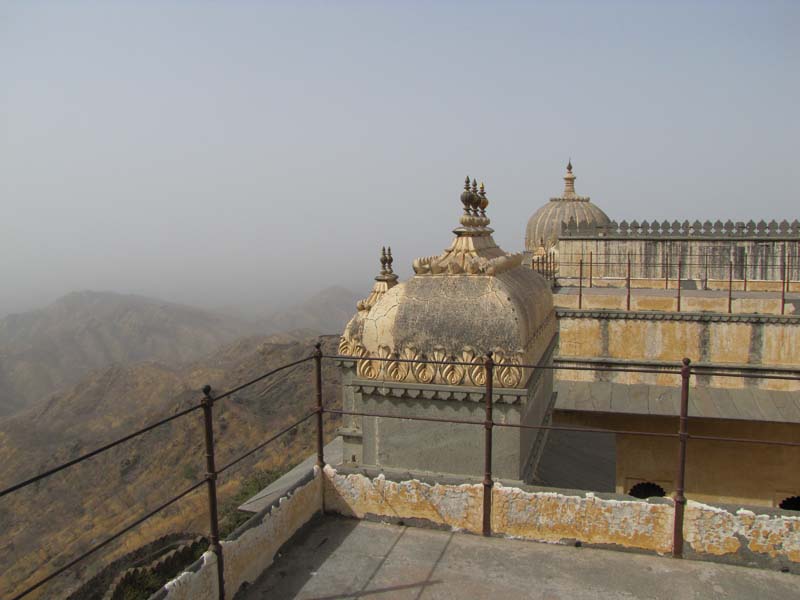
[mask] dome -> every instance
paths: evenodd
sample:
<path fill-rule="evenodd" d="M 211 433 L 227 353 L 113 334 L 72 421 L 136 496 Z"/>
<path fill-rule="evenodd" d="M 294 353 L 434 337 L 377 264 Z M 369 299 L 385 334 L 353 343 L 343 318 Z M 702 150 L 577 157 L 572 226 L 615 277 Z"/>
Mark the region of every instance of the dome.
<path fill-rule="evenodd" d="M 488 202 L 482 185 L 479 193 L 474 182 L 471 191 L 468 182 L 462 198 L 464 212 L 451 245 L 439 256 L 418 258 L 413 263 L 414 275 L 409 280 L 386 287 L 380 275 L 369 298 L 359 303 L 359 311 L 346 327 L 340 342 L 340 354 L 358 357 L 357 373 L 362 378 L 453 385 L 481 385 L 482 365 L 486 351 L 493 351 L 496 363 L 519 364 L 537 362 L 548 349 L 556 328 L 552 294 L 544 278 L 530 269 L 522 267 L 523 254 L 508 254 L 495 244 L 485 211 Z M 528 378 L 524 369 L 508 367 L 497 369 L 497 383 L 503 387 L 524 387 Z M 475 367 L 368 360 L 373 357 L 410 359 L 447 360 L 477 363 Z"/>
<path fill-rule="evenodd" d="M 565 182 L 564 193 L 559 197 L 551 198 L 549 202 L 537 210 L 529 219 L 526 230 L 525 243 L 526 251 L 533 253 L 540 252 L 541 247 L 545 252 L 554 246 L 560 235 L 562 224 L 574 219 L 579 228 L 605 225 L 610 222 L 609 217 L 587 197 L 578 196 L 575 192 L 574 183 L 575 177 L 572 172 L 571 160 L 567 166 L 567 172 L 564 178 Z"/>

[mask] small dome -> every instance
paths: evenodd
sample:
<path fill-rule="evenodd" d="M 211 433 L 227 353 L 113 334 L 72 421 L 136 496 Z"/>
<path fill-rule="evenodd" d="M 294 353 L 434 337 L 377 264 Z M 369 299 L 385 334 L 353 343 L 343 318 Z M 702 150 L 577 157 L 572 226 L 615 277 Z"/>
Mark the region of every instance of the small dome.
<path fill-rule="evenodd" d="M 573 218 L 579 227 L 606 225 L 610 222 L 609 218 L 601 209 L 591 202 L 589 197 L 578 196 L 575 192 L 574 183 L 575 177 L 572 172 L 571 160 L 567 166 L 567 172 L 564 178 L 565 182 L 565 189 L 562 196 L 553 198 L 533 214 L 527 224 L 525 240 L 525 247 L 528 252 L 535 253 L 542 248 L 546 251 L 552 248 L 558 239 L 561 232 L 562 224 Z"/>
<path fill-rule="evenodd" d="M 473 183 L 472 189 L 466 188 L 462 198 L 464 212 L 452 243 L 441 255 L 416 259 L 413 263 L 415 274 L 411 279 L 390 287 L 372 301 L 359 303 L 359 311 L 346 327 L 339 348 L 341 354 L 360 358 L 357 369 L 361 378 L 455 385 L 480 385 L 481 369 L 370 360 L 376 358 L 452 360 L 482 364 L 486 351 L 495 353 L 495 361 L 514 364 L 535 363 L 548 349 L 556 329 L 552 294 L 545 279 L 530 269 L 522 267 L 523 254 L 508 254 L 495 244 L 485 211 L 489 203 L 484 190 Z M 502 387 L 525 387 L 528 374 L 523 368 L 498 368 L 498 384 Z"/>

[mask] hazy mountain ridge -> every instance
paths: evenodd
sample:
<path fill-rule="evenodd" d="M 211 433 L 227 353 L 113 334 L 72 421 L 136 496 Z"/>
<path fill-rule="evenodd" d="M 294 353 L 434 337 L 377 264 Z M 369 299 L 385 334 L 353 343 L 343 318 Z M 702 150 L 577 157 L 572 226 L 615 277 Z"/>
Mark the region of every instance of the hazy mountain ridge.
<path fill-rule="evenodd" d="M 51 394 L 75 384 L 94 370 L 117 364 L 122 366 L 142 361 L 154 361 L 174 366 L 207 356 L 225 344 L 243 336 L 282 333 L 287 341 L 322 333 L 339 333 L 355 310 L 355 294 L 340 287 L 324 289 L 306 302 L 259 319 L 246 319 L 136 295 L 87 291 L 68 294 L 45 308 L 0 319 L 0 417 L 12 414 L 26 407 L 46 400 Z"/>
<path fill-rule="evenodd" d="M 3 500 L 0 504 L 0 528 L 4 533 L 0 545 L 0 589 L 8 591 L 31 582 L 201 477 L 204 470 L 201 413 L 197 411 Z M 316 339 L 322 340 L 328 353 L 336 350 L 337 336 L 289 341 L 284 336 L 242 338 L 203 359 L 178 368 L 150 361 L 126 367 L 116 365 L 92 373 L 67 392 L 54 395 L 50 400 L 0 421 L 0 488 L 79 455 L 152 422 L 200 402 L 200 389 L 206 382 L 219 392 L 251 379 L 275 367 L 311 354 Z M 220 402 L 214 410 L 219 465 L 263 441 L 270 434 L 307 413 L 314 405 L 312 362 L 306 362 Z M 104 562 L 166 532 L 206 528 L 205 495 L 198 491 L 124 539 L 113 553 L 100 553 Z M 272 468 L 312 452 L 312 419 L 295 435 L 287 436 L 252 459 L 245 460 L 220 480 L 222 496 L 233 492 L 242 476 L 255 467 Z M 326 403 L 339 407 L 339 371 L 327 360 L 324 375 Z M 78 582 L 75 575 L 62 579 L 42 597 L 52 597 Z M 78 574 L 85 580 L 96 569 L 83 566 Z M 336 425 L 336 419 L 328 419 L 326 428 L 330 433 Z M 43 563 L 49 563 L 42 571 L 35 571 Z"/>

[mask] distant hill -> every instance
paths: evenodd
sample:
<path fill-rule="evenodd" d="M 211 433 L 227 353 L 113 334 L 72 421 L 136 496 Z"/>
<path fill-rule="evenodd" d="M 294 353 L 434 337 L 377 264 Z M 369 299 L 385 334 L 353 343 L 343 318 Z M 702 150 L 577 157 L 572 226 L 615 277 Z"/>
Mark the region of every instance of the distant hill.
<path fill-rule="evenodd" d="M 114 365 L 123 366 L 143 361 L 156 361 L 168 366 L 179 365 L 208 355 L 223 345 L 243 336 L 281 333 L 286 342 L 323 333 L 338 334 L 355 311 L 356 295 L 340 287 L 333 287 L 324 290 L 297 306 L 273 313 L 264 318 L 251 320 L 141 296 L 89 291 L 68 294 L 44 309 L 8 316 L 0 320 L 0 417 L 13 414 L 79 382 L 94 370 Z"/>
<path fill-rule="evenodd" d="M 107 292 L 84 291 L 68 294 L 44 309 L 8 316 L 0 320 L 0 416 L 12 413 L 32 403 L 46 399 L 53 392 L 76 383 L 94 369 L 146 360 L 154 360 L 173 365 L 196 359 L 245 334 L 253 333 L 251 325 L 245 321 L 186 306 L 134 295 L 124 295 Z"/>
<path fill-rule="evenodd" d="M 166 499 L 202 478 L 205 471 L 201 412 L 197 412 L 155 430 L 0 501 L 0 593 L 21 589 Z M 336 352 L 337 336 L 299 340 L 283 335 L 242 338 L 197 361 L 178 367 L 150 361 L 127 366 L 112 366 L 91 373 L 69 390 L 14 416 L 0 419 L 0 489 L 199 402 L 201 387 L 208 382 L 218 392 L 250 380 L 272 368 L 309 355 L 319 338 L 326 352 Z M 221 401 L 215 408 L 218 466 L 252 447 L 314 408 L 313 362 L 304 363 Z M 170 531 L 207 531 L 206 493 L 202 488 L 144 525 L 44 590 L 39 598 L 56 598 L 93 575 L 100 565 Z M 219 479 L 222 500 L 236 491 L 242 479 L 255 469 L 281 468 L 313 451 L 313 418 L 299 430 L 238 465 Z M 340 376 L 332 361 L 324 361 L 324 397 L 327 405 L 340 407 Z M 336 428 L 337 418 L 326 419 L 329 435 Z"/>
<path fill-rule="evenodd" d="M 356 311 L 356 302 L 367 294 L 357 294 L 339 286 L 334 286 L 322 290 L 301 304 L 287 309 L 277 311 L 258 321 L 260 328 L 264 331 L 270 333 L 301 329 L 313 330 L 322 334 L 339 334 Z"/>

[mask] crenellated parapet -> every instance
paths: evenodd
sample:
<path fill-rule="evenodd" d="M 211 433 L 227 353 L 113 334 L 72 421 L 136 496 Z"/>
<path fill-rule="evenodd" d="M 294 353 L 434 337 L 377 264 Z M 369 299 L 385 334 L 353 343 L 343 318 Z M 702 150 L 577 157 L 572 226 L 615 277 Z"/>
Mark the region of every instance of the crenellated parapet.
<path fill-rule="evenodd" d="M 714 221 L 660 221 L 611 221 L 606 224 L 588 224 L 571 219 L 562 223 L 559 239 L 574 238 L 706 238 L 721 239 L 736 238 L 745 239 L 760 238 L 783 239 L 800 239 L 800 221 L 796 220 L 768 221 Z"/>

